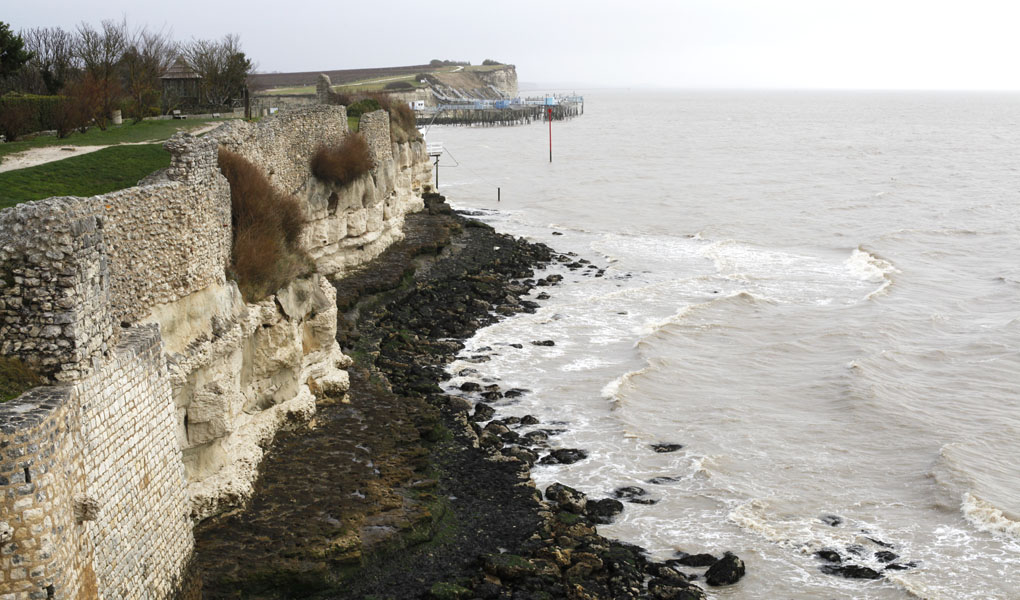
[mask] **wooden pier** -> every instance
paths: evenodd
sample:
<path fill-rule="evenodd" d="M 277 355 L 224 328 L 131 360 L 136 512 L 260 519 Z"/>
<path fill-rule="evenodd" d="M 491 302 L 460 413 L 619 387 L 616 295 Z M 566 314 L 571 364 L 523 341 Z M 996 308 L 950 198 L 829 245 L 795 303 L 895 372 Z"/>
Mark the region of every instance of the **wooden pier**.
<path fill-rule="evenodd" d="M 562 103 L 554 105 L 534 105 L 513 106 L 505 108 L 476 108 L 472 107 L 458 108 L 443 107 L 432 112 L 424 111 L 416 112 L 418 127 L 431 125 L 505 126 L 527 124 L 537 121 L 546 121 L 551 110 L 552 120 L 565 120 L 583 114 L 583 103 Z"/>

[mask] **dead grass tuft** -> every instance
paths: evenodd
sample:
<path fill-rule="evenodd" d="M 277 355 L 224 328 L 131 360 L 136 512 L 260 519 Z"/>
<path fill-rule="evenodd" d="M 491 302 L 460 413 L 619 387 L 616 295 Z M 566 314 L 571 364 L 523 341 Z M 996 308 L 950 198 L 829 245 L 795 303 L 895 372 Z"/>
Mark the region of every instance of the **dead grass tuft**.
<path fill-rule="evenodd" d="M 315 269 L 310 257 L 300 248 L 300 239 L 306 222 L 301 206 L 294 197 L 278 193 L 258 168 L 239 154 L 221 148 L 219 155 L 220 170 L 230 183 L 233 227 L 232 272 L 246 301 L 256 302 L 277 291 L 295 279 L 308 274 Z"/>
<path fill-rule="evenodd" d="M 317 149 L 311 160 L 311 169 L 314 176 L 320 180 L 342 186 L 349 184 L 359 177 L 369 172 L 374 165 L 368 145 L 364 137 L 359 132 L 348 136 L 337 146 L 322 146 Z"/>

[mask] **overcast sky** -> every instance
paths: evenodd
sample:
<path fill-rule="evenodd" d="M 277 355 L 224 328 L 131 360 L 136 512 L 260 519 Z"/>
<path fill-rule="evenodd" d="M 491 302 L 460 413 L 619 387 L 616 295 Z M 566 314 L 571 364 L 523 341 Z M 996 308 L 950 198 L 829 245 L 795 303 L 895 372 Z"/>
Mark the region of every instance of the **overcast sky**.
<path fill-rule="evenodd" d="M 179 40 L 220 37 L 226 33 L 238 33 L 247 54 L 265 71 L 303 71 L 422 64 L 433 58 L 468 60 L 477 65 L 486 58 L 515 63 L 522 82 L 563 82 L 608 86 L 654 86 L 684 88 L 795 88 L 1020 90 L 1020 3 L 1016 0 L 641 0 L 531 1 L 286 0 L 277 2 L 204 0 L 172 0 L 156 3 L 134 0 L 5 0 L 0 18 L 16 30 L 40 26 L 74 27 L 78 22 L 126 18 L 131 26 L 168 27 Z"/>

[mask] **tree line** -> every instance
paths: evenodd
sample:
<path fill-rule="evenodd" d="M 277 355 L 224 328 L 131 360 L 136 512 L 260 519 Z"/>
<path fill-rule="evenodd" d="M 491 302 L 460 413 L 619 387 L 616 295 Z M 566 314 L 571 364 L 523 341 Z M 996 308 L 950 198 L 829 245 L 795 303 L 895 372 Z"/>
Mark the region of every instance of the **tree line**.
<path fill-rule="evenodd" d="M 113 112 L 119 110 L 134 121 L 182 108 L 188 103 L 217 110 L 234 107 L 242 101 L 247 78 L 255 66 L 242 50 L 239 35 L 229 34 L 218 40 L 176 41 L 169 29 L 131 28 L 126 21 L 104 20 L 97 26 L 83 21 L 70 31 L 57 27 L 37 27 L 14 33 L 6 23 L 0 22 L 0 132 L 9 134 L 19 129 L 17 121 L 41 117 L 27 114 L 33 110 L 45 112 L 45 117 L 61 135 L 93 125 L 105 129 Z M 160 78 L 179 59 L 202 78 L 197 80 L 195 97 L 187 97 L 174 93 L 164 93 Z M 47 101 L 29 101 L 30 96 L 50 97 Z"/>

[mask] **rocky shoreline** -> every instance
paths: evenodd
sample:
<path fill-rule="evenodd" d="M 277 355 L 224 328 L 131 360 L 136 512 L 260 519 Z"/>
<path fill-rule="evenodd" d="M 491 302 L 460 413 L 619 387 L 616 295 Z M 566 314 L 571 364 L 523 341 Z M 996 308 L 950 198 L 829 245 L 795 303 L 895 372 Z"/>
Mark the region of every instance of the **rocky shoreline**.
<path fill-rule="evenodd" d="M 461 385 L 462 396 L 444 394 L 438 383 L 448 377 L 444 370 L 476 330 L 502 317 L 539 306 L 523 297 L 536 286 L 557 284 L 559 275 L 536 281 L 534 269 L 555 261 L 581 263 L 547 248 L 495 232 L 491 227 L 452 212 L 439 195 L 426 196 L 426 212 L 408 217 L 405 238 L 361 271 L 336 283 L 341 318 L 337 340 L 356 363 L 350 368 L 352 387 L 344 401 L 322 402 L 311 426 L 281 433 L 263 463 L 253 499 L 247 509 L 208 520 L 196 529 L 195 579 L 205 598 L 461 598 L 468 599 L 639 598 L 692 600 L 706 597 L 694 578 L 716 586 L 733 583 L 743 575 L 744 566 L 738 557 L 684 556 L 665 562 L 651 562 L 640 548 L 599 536 L 595 524 L 610 522 L 626 501 L 642 502 L 643 489 L 620 489 L 613 499 L 592 500 L 565 485 L 553 484 L 543 494 L 531 483 L 530 468 L 537 463 L 569 463 L 586 458 L 583 449 L 549 449 L 547 440 L 557 430 L 542 427 L 534 417 L 494 419 L 495 411 L 486 401 L 526 393 L 476 381 Z M 692 576 L 680 567 L 709 567 L 703 576 Z"/>

